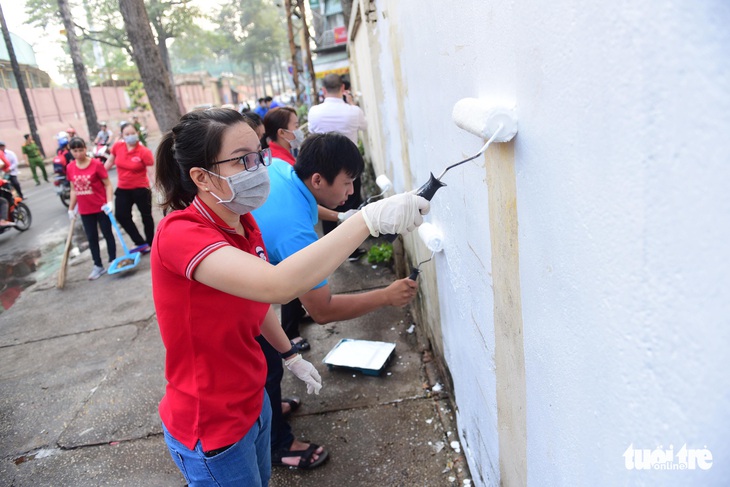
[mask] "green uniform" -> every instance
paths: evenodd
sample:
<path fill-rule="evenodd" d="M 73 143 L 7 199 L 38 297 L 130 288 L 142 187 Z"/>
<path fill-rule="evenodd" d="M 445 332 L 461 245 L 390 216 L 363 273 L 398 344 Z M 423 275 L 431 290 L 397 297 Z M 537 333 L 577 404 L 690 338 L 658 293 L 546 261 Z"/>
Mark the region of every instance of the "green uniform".
<path fill-rule="evenodd" d="M 49 182 L 43 158 L 37 145 L 33 142 L 22 146 L 22 151 L 26 156 L 34 179 L 37 185 L 40 184 L 39 178 L 36 172 L 37 166 L 41 170 L 43 177 L 46 182 Z"/>
<path fill-rule="evenodd" d="M 144 134 L 142 133 L 141 129 L 141 125 L 139 122 L 135 122 L 133 125 L 138 134 L 140 143 L 145 146 L 147 146 L 146 142 L 146 138 Z"/>

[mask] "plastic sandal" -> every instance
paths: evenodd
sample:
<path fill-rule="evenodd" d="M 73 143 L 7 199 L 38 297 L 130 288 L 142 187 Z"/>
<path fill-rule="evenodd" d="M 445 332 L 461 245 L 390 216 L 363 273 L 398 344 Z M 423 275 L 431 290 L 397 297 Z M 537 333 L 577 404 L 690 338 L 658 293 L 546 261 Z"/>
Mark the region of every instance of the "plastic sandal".
<path fill-rule="evenodd" d="M 297 347 L 298 351 L 302 352 L 311 350 L 311 346 L 309 343 L 306 338 L 302 338 L 301 341 L 297 342 L 293 342 L 293 345 Z"/>
<path fill-rule="evenodd" d="M 282 403 L 288 404 L 290 408 L 288 412 L 283 414 L 284 417 L 288 417 L 291 414 L 298 410 L 301 405 L 301 398 L 294 396 L 292 397 L 283 397 L 281 400 Z"/>
<path fill-rule="evenodd" d="M 320 448 L 320 447 L 312 442 L 306 450 L 293 450 L 283 449 L 273 453 L 271 461 L 273 466 L 280 466 L 287 467 L 291 469 L 299 469 L 306 470 L 313 469 L 323 464 L 328 459 L 328 451 L 324 450 L 318 455 L 318 459 L 312 462 L 312 457 L 316 450 Z M 300 457 L 299 465 L 289 465 L 282 462 L 283 458 L 287 458 L 290 457 Z"/>

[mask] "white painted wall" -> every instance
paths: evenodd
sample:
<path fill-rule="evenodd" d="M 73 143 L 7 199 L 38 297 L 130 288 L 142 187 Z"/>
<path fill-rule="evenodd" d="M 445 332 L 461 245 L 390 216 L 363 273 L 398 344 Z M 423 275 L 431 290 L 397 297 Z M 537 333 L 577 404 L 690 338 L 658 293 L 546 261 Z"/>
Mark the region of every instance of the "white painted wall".
<path fill-rule="evenodd" d="M 483 141 L 457 128 L 451 121 L 451 108 L 461 97 L 499 97 L 516 102 L 521 130 L 514 142 L 518 199 L 520 269 L 527 392 L 527 480 L 531 485 L 727 485 L 730 481 L 730 375 L 727 370 L 730 341 L 730 59 L 730 3 L 721 1 L 580 2 L 573 0 L 511 2 L 466 0 L 443 3 L 404 0 L 377 3 L 377 22 L 371 26 L 374 84 L 382 86 L 377 108 L 367 114 L 380 120 L 383 160 L 375 160 L 376 171 L 386 170 L 399 190 L 412 190 L 449 164 L 477 151 Z M 437 275 L 441 325 L 446 361 L 454 381 L 460 433 L 476 485 L 500 485 L 497 422 L 491 256 L 484 160 L 451 170 L 434 199 L 429 219 L 447 234 L 446 248 L 429 271 Z M 677 471 L 627 471 L 622 454 L 631 443 L 636 448 L 674 447 L 676 453 L 685 442 L 688 448 L 709 448 L 715 460 L 711 470 Z"/>

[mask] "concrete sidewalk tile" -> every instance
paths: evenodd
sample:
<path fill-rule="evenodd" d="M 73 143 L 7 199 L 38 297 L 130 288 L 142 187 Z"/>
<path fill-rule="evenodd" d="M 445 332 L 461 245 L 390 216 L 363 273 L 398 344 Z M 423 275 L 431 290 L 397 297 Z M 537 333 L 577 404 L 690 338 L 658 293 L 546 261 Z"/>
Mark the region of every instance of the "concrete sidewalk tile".
<path fill-rule="evenodd" d="M 421 399 L 376 407 L 348 409 L 332 413 L 299 417 L 293 420 L 293 426 L 305 441 L 312 441 L 325 447 L 330 455 L 328 461 L 317 469 L 305 472 L 275 466 L 270 487 L 317 486 L 345 485 L 349 487 L 368 486 L 422 486 L 449 485 L 449 473 L 443 473 L 456 455 L 448 444 L 446 433 L 438 422 L 436 409 L 440 404 L 432 399 Z"/>
<path fill-rule="evenodd" d="M 182 487 L 186 483 L 171 458 L 162 435 L 134 441 L 92 446 L 70 450 L 47 449 L 35 457 L 29 457 L 27 461 L 18 465 L 4 460 L 0 465 L 0 484 L 21 487 L 56 486 L 97 487 L 101 485 L 158 487 Z"/>
<path fill-rule="evenodd" d="M 81 446 L 143 438 L 151 434 L 162 434 L 161 424 L 158 412 L 158 405 L 165 390 L 164 367 L 164 349 L 155 320 L 150 320 L 140 331 L 110 372 L 61 435 L 58 442 L 60 447 L 69 449 Z"/>
<path fill-rule="evenodd" d="M 0 380 L 0 430 L 2 439 L 2 458 L 14 457 L 35 449 L 55 445 L 66 426 L 78 413 L 94 390 L 101 382 L 137 334 L 136 327 L 127 325 L 109 329 L 45 340 L 0 349 L 0 369 L 2 373 Z"/>
<path fill-rule="evenodd" d="M 85 279 L 91 269 L 89 260 L 81 265 L 70 267 L 74 279 L 68 279 L 63 290 L 56 289 L 56 275 L 23 292 L 18 300 L 10 309 L 0 314 L 0 327 L 3 331 L 0 337 L 0 346 L 6 346 L 103 328 L 112 328 L 121 324 L 147 320 L 154 314 L 154 308 L 149 270 L 149 259 L 143 258 L 137 269 L 124 273 L 103 276 L 98 280 L 91 282 Z M 79 274 L 83 274 L 83 278 L 74 278 Z"/>

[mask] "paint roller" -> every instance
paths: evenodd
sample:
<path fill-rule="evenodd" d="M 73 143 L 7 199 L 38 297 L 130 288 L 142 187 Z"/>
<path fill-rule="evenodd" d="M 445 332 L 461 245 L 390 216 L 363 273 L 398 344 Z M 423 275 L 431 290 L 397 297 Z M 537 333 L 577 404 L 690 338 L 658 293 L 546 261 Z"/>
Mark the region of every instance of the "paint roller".
<path fill-rule="evenodd" d="M 455 104 L 452 114 L 453 120 L 457 126 L 482 138 L 488 140 L 475 155 L 446 167 L 438 177 L 431 173 L 428 181 L 417 190 L 417 194 L 430 201 L 438 189 L 447 185 L 440 181 L 450 169 L 475 159 L 485 153 L 492 142 L 507 142 L 513 139 L 518 130 L 517 118 L 513 108 L 504 103 L 496 102 L 484 99 L 466 98 L 460 100 Z M 396 235 L 385 235 L 386 239 L 391 242 L 395 240 Z"/>
<path fill-rule="evenodd" d="M 386 192 L 392 188 L 392 183 L 386 175 L 382 174 L 376 178 L 376 184 L 381 191 L 379 194 L 368 197 L 358 208 L 358 210 L 362 209 L 366 205 L 373 201 L 375 199 L 383 196 Z"/>
<path fill-rule="evenodd" d="M 412 271 L 408 279 L 416 280 L 420 272 L 420 266 L 432 260 L 436 252 L 442 251 L 444 239 L 442 232 L 431 223 L 425 222 L 418 229 L 419 236 L 428 249 L 431 250 L 431 256 L 427 259 L 418 263 L 416 267 L 412 268 Z"/>

